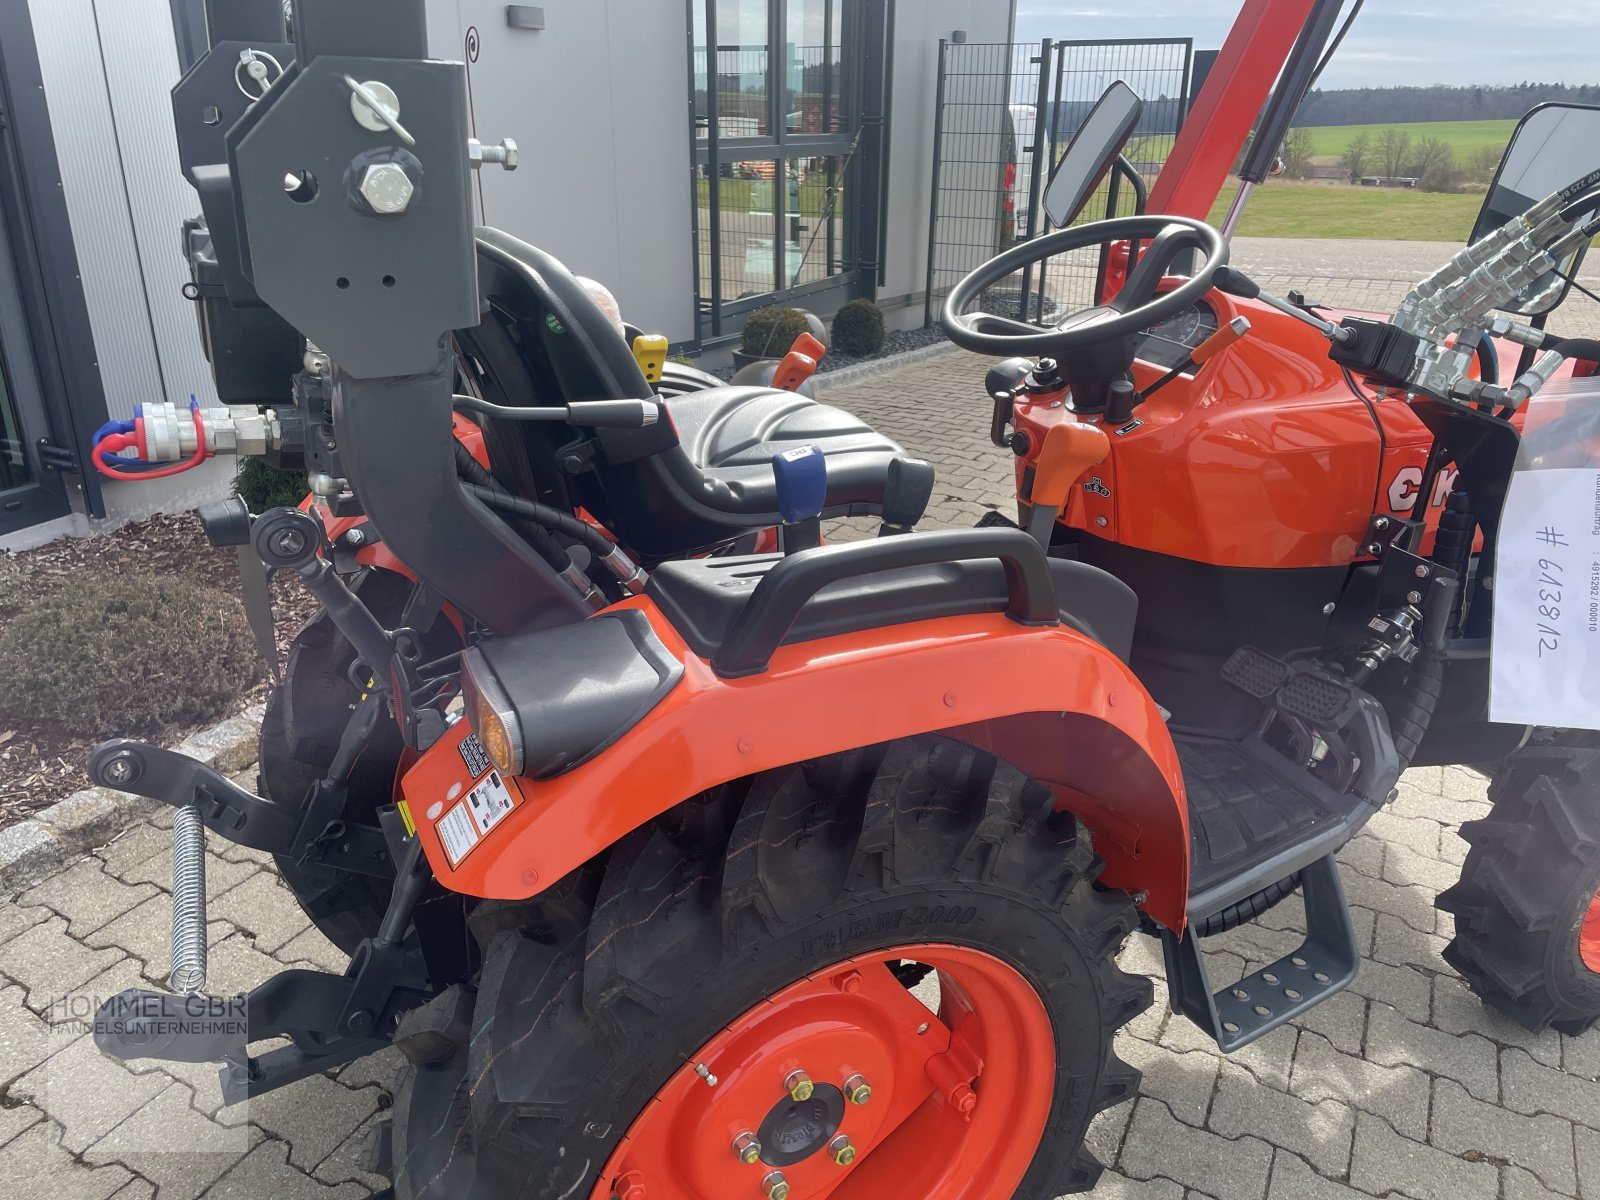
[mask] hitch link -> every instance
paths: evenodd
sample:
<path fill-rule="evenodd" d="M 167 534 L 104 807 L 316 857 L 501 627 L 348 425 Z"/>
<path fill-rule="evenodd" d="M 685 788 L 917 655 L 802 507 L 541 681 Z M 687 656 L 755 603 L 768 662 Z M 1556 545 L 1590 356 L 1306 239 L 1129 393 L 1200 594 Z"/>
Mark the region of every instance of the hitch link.
<path fill-rule="evenodd" d="M 208 951 L 205 829 L 198 811 L 192 803 L 175 808 L 173 830 L 173 894 L 170 984 L 174 991 L 184 995 L 198 995 L 205 991 L 208 972 Z"/>

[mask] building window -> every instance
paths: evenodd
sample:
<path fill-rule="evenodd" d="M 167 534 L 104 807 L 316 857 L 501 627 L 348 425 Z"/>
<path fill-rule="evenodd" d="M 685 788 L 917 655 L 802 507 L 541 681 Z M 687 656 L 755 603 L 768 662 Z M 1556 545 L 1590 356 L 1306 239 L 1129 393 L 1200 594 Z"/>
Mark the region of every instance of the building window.
<path fill-rule="evenodd" d="M 859 65 L 851 62 L 853 15 L 842 0 L 691 0 L 698 306 L 702 340 L 732 334 L 746 311 L 763 304 L 790 301 L 820 308 L 836 284 L 842 304 L 851 269 L 849 182 L 861 168 L 852 90 Z"/>

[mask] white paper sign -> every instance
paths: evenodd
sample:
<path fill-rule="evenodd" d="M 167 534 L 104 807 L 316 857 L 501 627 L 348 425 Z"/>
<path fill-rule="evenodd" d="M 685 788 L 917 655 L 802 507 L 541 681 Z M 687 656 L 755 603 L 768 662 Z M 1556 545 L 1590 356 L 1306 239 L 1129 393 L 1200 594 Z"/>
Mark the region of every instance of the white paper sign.
<path fill-rule="evenodd" d="M 1562 467 L 1514 471 L 1502 517 L 1493 577 L 1494 611 L 1491 662 L 1490 719 L 1499 722 L 1569 728 L 1600 729 L 1600 468 Z"/>

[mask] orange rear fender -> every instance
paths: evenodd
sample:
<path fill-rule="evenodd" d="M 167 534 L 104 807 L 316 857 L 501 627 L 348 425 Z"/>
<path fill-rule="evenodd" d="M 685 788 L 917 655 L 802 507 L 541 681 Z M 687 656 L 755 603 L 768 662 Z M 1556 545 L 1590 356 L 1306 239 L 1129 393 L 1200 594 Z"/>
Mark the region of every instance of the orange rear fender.
<path fill-rule="evenodd" d="M 401 785 L 432 867 L 445 887 L 484 898 L 521 899 L 536 894 L 649 820 L 700 792 L 743 776 L 859 747 L 930 732 L 945 733 L 1001 755 L 1055 789 L 1061 806 L 1081 815 L 1108 865 L 1106 882 L 1146 894 L 1141 906 L 1163 924 L 1182 929 L 1186 910 L 1189 840 L 1180 766 L 1159 709 L 1124 663 L 1096 642 L 1065 627 L 1027 628 L 1000 614 L 942 618 L 784 646 L 761 675 L 725 680 L 694 654 L 650 601 L 639 597 L 621 605 L 644 611 L 667 649 L 684 663 L 684 676 L 655 709 L 610 747 L 577 768 L 553 778 L 505 780 L 512 808 L 481 834 L 465 827 L 465 798 L 487 771 L 475 776 L 461 747 L 470 730 L 461 720 L 406 774 Z"/>

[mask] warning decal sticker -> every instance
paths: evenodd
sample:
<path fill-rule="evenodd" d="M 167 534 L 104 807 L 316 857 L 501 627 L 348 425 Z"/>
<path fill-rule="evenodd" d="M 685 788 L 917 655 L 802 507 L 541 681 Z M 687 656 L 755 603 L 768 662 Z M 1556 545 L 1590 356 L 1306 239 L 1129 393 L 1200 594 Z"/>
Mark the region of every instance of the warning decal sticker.
<path fill-rule="evenodd" d="M 449 858 L 452 869 L 458 867 L 492 829 L 514 810 L 521 796 L 509 789 L 497 770 L 492 772 L 475 786 L 468 794 L 437 822 L 435 830 Z"/>
<path fill-rule="evenodd" d="M 435 826 L 436 832 L 450 860 L 452 867 L 456 867 L 477 844 L 481 837 L 463 803 L 455 806 Z"/>

